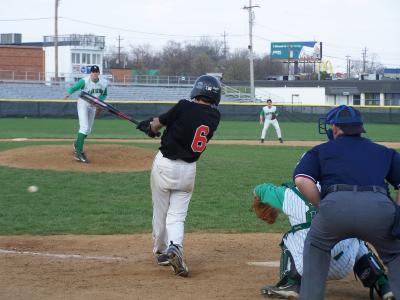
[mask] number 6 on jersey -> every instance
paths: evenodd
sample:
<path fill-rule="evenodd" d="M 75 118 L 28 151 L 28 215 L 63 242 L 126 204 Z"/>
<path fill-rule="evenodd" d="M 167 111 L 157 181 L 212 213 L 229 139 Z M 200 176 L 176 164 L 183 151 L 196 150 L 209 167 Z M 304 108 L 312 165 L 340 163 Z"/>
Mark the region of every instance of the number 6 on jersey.
<path fill-rule="evenodd" d="M 207 140 L 207 136 L 209 132 L 209 127 L 205 125 L 202 125 L 197 128 L 191 145 L 191 150 L 192 148 L 193 152 L 200 152 L 200 153 L 204 151 L 206 147 Z"/>

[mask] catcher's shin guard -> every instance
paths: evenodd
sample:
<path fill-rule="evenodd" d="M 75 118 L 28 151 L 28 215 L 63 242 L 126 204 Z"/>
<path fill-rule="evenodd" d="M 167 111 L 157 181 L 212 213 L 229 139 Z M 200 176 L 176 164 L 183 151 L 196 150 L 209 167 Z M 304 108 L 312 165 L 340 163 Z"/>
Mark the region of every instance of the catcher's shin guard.
<path fill-rule="evenodd" d="M 282 240 L 281 244 L 280 245 L 282 252 L 280 260 L 280 279 L 283 279 L 286 275 L 290 278 L 299 282 L 301 281 L 301 276 L 298 272 L 295 265 L 293 257 L 291 253 Z"/>

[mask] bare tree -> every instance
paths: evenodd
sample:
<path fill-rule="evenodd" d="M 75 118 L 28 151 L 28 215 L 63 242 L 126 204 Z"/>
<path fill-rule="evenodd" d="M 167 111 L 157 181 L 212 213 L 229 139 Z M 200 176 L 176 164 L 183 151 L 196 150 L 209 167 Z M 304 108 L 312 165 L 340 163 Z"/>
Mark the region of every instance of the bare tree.
<path fill-rule="evenodd" d="M 379 61 L 378 54 L 374 53 L 370 55 L 368 60 L 364 61 L 360 59 L 358 60 L 353 60 L 351 66 L 351 72 L 353 76 L 359 77 L 363 73 L 364 67 L 364 63 L 365 65 L 365 73 L 371 74 L 378 73 L 382 73 L 384 68 L 384 65 L 380 62 Z"/>
<path fill-rule="evenodd" d="M 180 43 L 172 41 L 168 41 L 166 46 L 162 49 L 161 56 L 160 74 L 165 75 L 186 75 L 190 69 L 190 61 Z"/>
<path fill-rule="evenodd" d="M 139 71 L 145 71 L 149 69 L 158 69 L 160 66 L 160 54 L 153 51 L 151 46 L 148 44 L 141 45 L 136 46 L 130 45 L 129 60 L 133 68 L 137 69 Z"/>
<path fill-rule="evenodd" d="M 269 75 L 279 75 L 283 74 L 284 70 L 284 67 L 282 63 L 278 61 L 271 60 L 270 55 L 265 55 L 262 57 L 257 57 L 254 61 L 254 67 L 255 79 L 259 80 L 263 80 Z"/>
<path fill-rule="evenodd" d="M 226 61 L 225 67 L 224 78 L 224 79 L 231 80 L 249 80 L 249 71 L 248 54 L 248 50 L 246 49 L 239 49 L 234 51 L 234 53 L 230 55 Z"/>

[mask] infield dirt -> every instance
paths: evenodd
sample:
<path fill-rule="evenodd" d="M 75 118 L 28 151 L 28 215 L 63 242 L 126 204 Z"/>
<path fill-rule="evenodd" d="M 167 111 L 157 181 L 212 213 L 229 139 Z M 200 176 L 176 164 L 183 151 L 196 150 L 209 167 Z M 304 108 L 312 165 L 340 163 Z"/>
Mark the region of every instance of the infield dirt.
<path fill-rule="evenodd" d="M 0 254 L 0 299 L 33 300 L 83 299 L 87 300 L 142 299 L 267 299 L 258 292 L 262 286 L 277 283 L 279 268 L 252 266 L 247 262 L 279 261 L 280 256 L 279 244 L 282 234 L 258 233 L 245 234 L 199 233 L 187 233 L 185 240 L 185 257 L 190 270 L 189 278 L 184 278 L 174 275 L 170 267 L 161 267 L 156 264 L 152 254 L 151 234 L 101 236 L 0 236 L 0 250 L 26 251 L 24 253 Z M 326 299 L 331 300 L 368 299 L 368 290 L 362 287 L 361 283 L 355 279 L 352 273 L 344 280 L 328 282 Z M 71 255 L 81 254 L 81 258 L 59 257 L 58 254 Z M 121 260 L 106 260 L 111 257 L 122 257 Z M 96 259 L 88 257 L 101 257 Z"/>

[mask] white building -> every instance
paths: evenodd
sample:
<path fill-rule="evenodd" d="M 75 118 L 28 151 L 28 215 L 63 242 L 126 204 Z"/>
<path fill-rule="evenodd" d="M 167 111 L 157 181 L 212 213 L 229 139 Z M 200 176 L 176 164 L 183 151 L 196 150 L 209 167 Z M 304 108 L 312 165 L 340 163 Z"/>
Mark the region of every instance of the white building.
<path fill-rule="evenodd" d="M 58 74 L 59 80 L 66 81 L 74 81 L 85 76 L 90 73 L 90 67 L 93 65 L 98 65 L 100 69 L 100 73 L 102 73 L 103 60 L 105 44 L 105 36 L 103 36 L 71 34 L 71 35 L 58 36 Z M 55 55 L 54 36 L 45 36 L 43 45 L 45 50 L 45 80 L 48 81 L 55 77 Z"/>
<path fill-rule="evenodd" d="M 264 101 L 269 98 L 276 104 L 319 105 L 339 105 L 343 104 L 347 105 L 390 106 L 400 106 L 400 80 L 328 80 L 314 81 L 300 80 L 286 81 L 268 80 L 261 82 L 257 82 L 258 85 L 255 90 L 256 98 Z"/>

